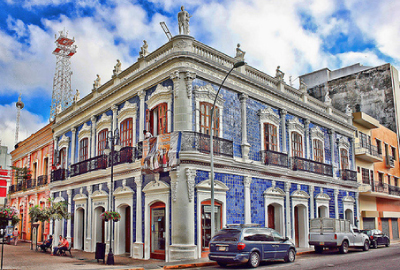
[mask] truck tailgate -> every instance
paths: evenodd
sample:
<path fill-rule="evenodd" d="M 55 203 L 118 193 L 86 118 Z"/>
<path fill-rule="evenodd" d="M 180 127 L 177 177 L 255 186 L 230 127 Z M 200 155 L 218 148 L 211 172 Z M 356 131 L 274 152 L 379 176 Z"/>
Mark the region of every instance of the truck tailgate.
<path fill-rule="evenodd" d="M 330 246 L 336 246 L 337 244 L 337 239 L 335 239 L 335 233 L 327 233 L 321 234 L 317 233 L 314 233 L 310 234 L 310 239 L 309 241 L 310 245 Z"/>

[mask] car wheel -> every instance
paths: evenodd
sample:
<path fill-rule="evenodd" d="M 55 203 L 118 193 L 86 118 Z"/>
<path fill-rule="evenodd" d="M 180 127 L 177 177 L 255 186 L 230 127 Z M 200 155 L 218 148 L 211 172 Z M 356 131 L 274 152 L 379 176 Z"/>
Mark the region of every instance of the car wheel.
<path fill-rule="evenodd" d="M 248 260 L 248 265 L 253 268 L 255 268 L 259 266 L 260 262 L 260 255 L 256 252 L 252 252 L 250 255 L 249 262 Z"/>
<path fill-rule="evenodd" d="M 316 253 L 322 253 L 323 251 L 323 247 L 321 246 L 314 246 L 314 249 Z"/>
<path fill-rule="evenodd" d="M 369 242 L 370 241 L 366 240 L 363 247 L 363 251 L 368 251 L 369 249 Z"/>
<path fill-rule="evenodd" d="M 377 242 L 376 241 L 372 241 L 371 243 L 371 247 L 375 249 L 378 247 L 377 244 Z"/>
<path fill-rule="evenodd" d="M 296 255 L 295 250 L 291 248 L 292 249 L 289 249 L 288 253 L 284 259 L 285 262 L 287 262 L 291 263 L 295 261 L 295 257 Z"/>
<path fill-rule="evenodd" d="M 390 246 L 390 241 L 389 239 L 385 246 L 388 247 Z"/>
<path fill-rule="evenodd" d="M 228 266 L 227 265 L 227 263 L 221 262 L 217 262 L 219 266 L 224 267 Z"/>
<path fill-rule="evenodd" d="M 347 241 L 345 240 L 339 248 L 339 252 L 343 254 L 347 254 L 348 253 L 348 249 L 349 245 Z"/>

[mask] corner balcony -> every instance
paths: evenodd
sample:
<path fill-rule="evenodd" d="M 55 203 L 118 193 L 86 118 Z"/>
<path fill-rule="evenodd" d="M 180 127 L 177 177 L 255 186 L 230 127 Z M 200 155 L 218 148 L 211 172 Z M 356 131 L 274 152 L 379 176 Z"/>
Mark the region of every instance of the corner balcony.
<path fill-rule="evenodd" d="M 210 135 L 205 134 L 196 132 L 186 131 L 182 131 L 181 144 L 181 151 L 185 152 L 186 151 L 197 151 L 202 153 L 209 154 L 210 152 Z M 224 156 L 233 158 L 233 142 L 229 140 L 217 137 L 214 136 L 213 141 L 214 147 L 213 151 L 214 155 Z"/>
<path fill-rule="evenodd" d="M 48 179 L 47 175 L 42 175 L 38 177 L 37 180 L 37 186 L 42 186 L 47 184 Z"/>
<path fill-rule="evenodd" d="M 332 177 L 333 175 L 332 169 L 332 165 L 318 162 L 311 160 L 303 158 L 297 157 L 292 157 L 292 169 L 295 170 L 305 171 L 314 173 L 318 174 Z"/>
<path fill-rule="evenodd" d="M 373 185 L 373 191 L 376 192 L 387 193 L 388 195 L 389 191 L 389 185 L 385 183 L 382 183 L 378 182 Z"/>
<path fill-rule="evenodd" d="M 388 190 L 390 195 L 400 196 L 400 187 L 396 186 L 388 185 Z"/>
<path fill-rule="evenodd" d="M 377 146 L 373 145 L 363 145 L 359 143 L 355 145 L 355 154 L 356 158 L 360 159 L 364 161 L 373 163 L 374 162 L 382 162 L 383 160 L 382 155 L 379 154 Z"/>
<path fill-rule="evenodd" d="M 353 181 L 357 182 L 357 171 L 354 171 L 346 169 L 344 170 L 340 170 L 340 178 L 341 176 L 342 180 L 349 181 Z"/>

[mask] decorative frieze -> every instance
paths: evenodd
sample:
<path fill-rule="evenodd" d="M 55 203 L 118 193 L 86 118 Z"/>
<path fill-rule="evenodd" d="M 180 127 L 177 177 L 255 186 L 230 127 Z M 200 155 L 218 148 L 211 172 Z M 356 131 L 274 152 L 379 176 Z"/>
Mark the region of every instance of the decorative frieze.
<path fill-rule="evenodd" d="M 194 169 L 186 168 L 187 184 L 188 190 L 188 194 L 189 202 L 193 202 L 192 201 L 194 197 L 194 190 L 195 184 L 196 170 Z"/>

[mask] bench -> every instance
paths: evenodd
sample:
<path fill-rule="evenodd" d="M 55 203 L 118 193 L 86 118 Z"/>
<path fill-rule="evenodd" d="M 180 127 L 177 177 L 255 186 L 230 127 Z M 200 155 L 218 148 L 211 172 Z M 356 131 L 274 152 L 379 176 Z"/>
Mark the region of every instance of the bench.
<path fill-rule="evenodd" d="M 72 245 L 66 250 L 59 250 L 60 257 L 61 256 L 66 256 L 67 254 L 65 253 L 69 252 L 71 258 L 72 256 L 71 249 Z"/>
<path fill-rule="evenodd" d="M 46 253 L 49 248 L 50 252 L 52 252 L 52 245 L 49 246 L 47 246 L 45 247 L 43 252 L 44 252 Z M 39 247 L 43 244 L 42 243 L 38 243 L 36 249 L 36 251 L 42 251 L 41 247 Z"/>

